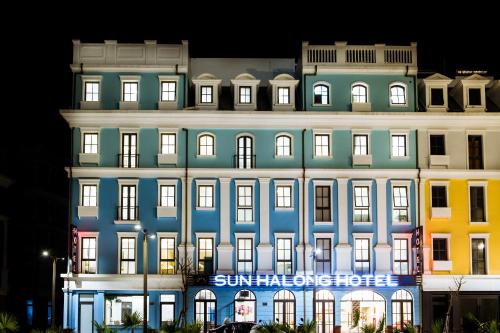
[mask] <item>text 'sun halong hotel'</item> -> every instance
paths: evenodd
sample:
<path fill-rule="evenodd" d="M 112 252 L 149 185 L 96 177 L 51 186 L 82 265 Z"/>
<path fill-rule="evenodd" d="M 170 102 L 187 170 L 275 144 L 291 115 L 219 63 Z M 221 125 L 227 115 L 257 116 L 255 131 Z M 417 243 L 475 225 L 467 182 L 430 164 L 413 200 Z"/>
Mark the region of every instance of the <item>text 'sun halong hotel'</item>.
<path fill-rule="evenodd" d="M 61 113 L 72 129 L 72 165 L 67 169 L 71 182 L 71 270 L 64 278 L 64 324 L 82 333 L 93 332 L 92 320 L 118 326 L 126 313 L 143 312 L 143 239 L 147 241 L 148 325 L 154 329 L 186 312 L 186 321 L 203 321 L 205 330 L 222 323 L 226 317 L 233 321 L 272 321 L 297 325 L 304 319 L 316 319 L 318 333 L 352 332 L 353 313 L 359 311 L 361 324 L 374 323 L 386 315 L 387 332 L 393 332 L 408 321 L 429 331 L 431 323 L 445 314 L 453 281 L 463 275 L 465 283 L 453 309 L 452 326 L 459 330 L 464 313 L 471 312 L 482 320 L 499 318 L 500 276 L 500 81 L 484 74 L 470 73 L 450 78 L 439 73 L 418 73 L 416 43 L 409 46 L 368 45 L 356 46 L 338 42 L 333 45 L 303 45 L 300 59 L 189 58 L 187 41 L 177 45 L 162 45 L 150 40 L 140 44 L 74 42 L 72 70 L 74 74 L 74 105 Z"/>

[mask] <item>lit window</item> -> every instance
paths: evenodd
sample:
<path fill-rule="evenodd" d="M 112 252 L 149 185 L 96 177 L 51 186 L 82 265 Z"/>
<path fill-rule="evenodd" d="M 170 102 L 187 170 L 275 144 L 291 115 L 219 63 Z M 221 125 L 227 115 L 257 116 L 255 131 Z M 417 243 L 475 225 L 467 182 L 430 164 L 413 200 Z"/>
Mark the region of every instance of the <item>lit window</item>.
<path fill-rule="evenodd" d="M 175 318 L 175 295 L 160 295 L 160 320 L 162 328 L 163 326 L 174 322 Z"/>
<path fill-rule="evenodd" d="M 213 103 L 213 87 L 211 86 L 201 86 L 201 103 Z"/>
<path fill-rule="evenodd" d="M 329 87 L 323 84 L 319 84 L 314 86 L 314 104 L 326 105 L 329 104 Z"/>
<path fill-rule="evenodd" d="M 81 274 L 96 274 L 96 237 L 81 237 Z"/>
<path fill-rule="evenodd" d="M 136 260 L 135 262 L 136 239 L 131 237 L 121 237 L 120 240 L 120 274 L 136 274 Z"/>
<path fill-rule="evenodd" d="M 161 202 L 161 206 L 164 207 L 175 207 L 175 186 L 173 185 L 161 185 L 160 190 Z"/>
<path fill-rule="evenodd" d="M 368 155 L 368 135 L 354 135 L 353 137 L 354 151 L 354 155 Z"/>
<path fill-rule="evenodd" d="M 175 274 L 175 238 L 160 238 L 160 274 Z"/>
<path fill-rule="evenodd" d="M 289 98 L 290 92 L 290 88 L 288 87 L 278 87 L 278 104 L 289 104 L 290 102 Z"/>
<path fill-rule="evenodd" d="M 97 185 L 82 185 L 82 206 L 93 207 L 97 206 Z"/>
<path fill-rule="evenodd" d="M 486 254 L 487 252 L 485 239 L 481 238 L 472 238 L 471 241 L 472 268 L 472 274 L 477 275 L 482 275 L 487 274 L 486 267 L 487 269 L 486 260 Z"/>
<path fill-rule="evenodd" d="M 198 238 L 198 272 L 205 274 L 213 274 L 213 238 Z"/>
<path fill-rule="evenodd" d="M 253 209 L 252 205 L 253 199 L 253 186 L 237 186 L 237 222 L 253 222 Z"/>
<path fill-rule="evenodd" d="M 286 290 L 280 290 L 275 294 L 274 299 L 274 317 L 275 321 L 281 324 L 286 324 L 294 328 L 295 326 L 295 307 L 296 307 L 294 294 L 290 291 Z"/>
<path fill-rule="evenodd" d="M 392 220 L 398 222 L 409 222 L 408 215 L 408 195 L 407 190 L 408 190 L 406 186 L 393 186 L 393 215 Z"/>
<path fill-rule="evenodd" d="M 408 239 L 402 238 L 395 238 L 393 246 L 393 261 L 394 259 L 393 266 L 394 274 L 405 275 L 409 274 L 409 268 L 408 243 Z"/>
<path fill-rule="evenodd" d="M 392 299 L 392 308 L 393 328 L 399 331 L 405 329 L 409 325 L 413 325 L 413 303 L 411 294 L 405 290 L 399 290 L 393 294 Z"/>
<path fill-rule="evenodd" d="M 176 135 L 172 133 L 167 133 L 169 134 L 161 134 L 161 154 L 176 154 Z"/>
<path fill-rule="evenodd" d="M 162 81 L 161 84 L 161 101 L 175 101 L 176 99 L 176 82 L 174 81 Z"/>
<path fill-rule="evenodd" d="M 253 271 L 253 240 L 250 238 L 238 238 L 237 247 L 237 274 L 251 274 Z"/>
<path fill-rule="evenodd" d="M 241 87 L 239 87 L 239 103 L 242 104 L 250 104 L 251 102 L 251 87 L 243 86 Z"/>
<path fill-rule="evenodd" d="M 209 290 L 205 289 L 199 291 L 195 296 L 194 308 L 195 310 L 194 314 L 195 322 L 200 323 L 202 332 L 207 333 L 210 329 L 215 328 L 216 323 L 217 305 L 215 294 Z"/>
<path fill-rule="evenodd" d="M 354 186 L 354 222 L 370 222 L 370 217 L 369 210 L 370 206 L 369 197 L 369 186 Z"/>
<path fill-rule="evenodd" d="M 213 191 L 214 187 L 211 185 L 200 185 L 198 188 L 198 207 L 203 208 L 213 208 Z"/>
<path fill-rule="evenodd" d="M 370 274 L 370 239 L 364 238 L 355 239 L 355 274 Z"/>
<path fill-rule="evenodd" d="M 359 84 L 357 84 L 352 87 L 352 102 L 355 103 L 367 103 L 367 87 L 363 85 Z"/>
<path fill-rule="evenodd" d="M 123 85 L 123 95 L 122 97 L 124 102 L 137 102 L 138 100 L 138 82 L 124 82 Z"/>
<path fill-rule="evenodd" d="M 331 238 L 316 238 L 315 259 L 315 274 L 331 274 Z"/>
<path fill-rule="evenodd" d="M 276 186 L 276 207 L 279 208 L 291 208 L 292 206 L 291 195 L 292 197 L 292 186 L 283 186 L 279 185 L 281 186 Z"/>
<path fill-rule="evenodd" d="M 136 185 L 121 185 L 121 198 L 120 215 L 120 219 L 125 221 L 126 220 L 130 220 L 132 221 L 137 220 L 138 214 L 137 215 L 136 198 Z"/>
<path fill-rule="evenodd" d="M 85 84 L 85 101 L 94 102 L 100 101 L 99 100 L 99 88 L 100 82 L 96 82 L 86 81 Z"/>
<path fill-rule="evenodd" d="M 406 103 L 406 90 L 404 86 L 400 85 L 392 85 L 390 88 L 390 104 L 393 105 L 405 105 Z"/>
<path fill-rule="evenodd" d="M 256 300 L 255 296 L 253 292 L 249 290 L 240 290 L 236 295 L 234 299 L 234 304 L 235 322 L 256 322 Z"/>
<path fill-rule="evenodd" d="M 406 139 L 406 135 L 392 135 L 392 147 L 391 151 L 392 153 L 392 157 L 403 157 L 407 156 Z"/>
<path fill-rule="evenodd" d="M 285 135 L 281 135 L 276 138 L 276 156 L 291 156 L 291 139 L 289 136 Z"/>
<path fill-rule="evenodd" d="M 88 154 L 97 154 L 98 150 L 98 134 L 96 133 L 84 133 L 83 138 L 84 142 L 83 149 L 83 153 Z"/>
<path fill-rule="evenodd" d="M 105 321 L 106 325 L 122 325 L 126 317 L 130 316 L 133 312 L 137 312 L 142 319 L 143 315 L 143 295 L 119 295 L 113 294 L 111 295 L 105 295 Z M 146 303 L 149 304 L 149 296 L 147 296 Z M 148 315 L 147 320 L 149 320 L 149 310 Z"/>
<path fill-rule="evenodd" d="M 199 155 L 204 156 L 213 156 L 214 154 L 214 137 L 210 135 L 201 135 L 199 138 Z"/>
<path fill-rule="evenodd" d="M 276 268 L 276 274 L 292 274 L 292 238 L 277 238 L 277 244 L 276 248 L 277 254 L 276 259 L 277 257 Z"/>
<path fill-rule="evenodd" d="M 330 154 L 330 136 L 327 134 L 316 134 L 315 137 L 315 156 L 321 157 L 322 156 L 329 156 Z"/>

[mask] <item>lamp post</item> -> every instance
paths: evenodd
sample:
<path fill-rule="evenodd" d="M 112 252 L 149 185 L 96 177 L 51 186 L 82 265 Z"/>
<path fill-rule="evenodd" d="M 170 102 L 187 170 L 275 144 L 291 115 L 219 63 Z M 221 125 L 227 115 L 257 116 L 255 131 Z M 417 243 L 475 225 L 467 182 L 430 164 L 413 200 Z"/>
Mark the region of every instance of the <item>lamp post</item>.
<path fill-rule="evenodd" d="M 65 259 L 63 258 L 58 258 L 57 256 L 50 254 L 49 250 L 45 250 L 43 251 L 42 252 L 42 256 L 45 257 L 49 257 L 51 261 L 52 265 L 52 282 L 51 299 L 52 297 L 51 304 L 51 327 L 55 327 L 56 320 L 55 309 L 56 295 L 55 291 L 56 285 L 56 262 L 59 260 L 63 261 Z"/>

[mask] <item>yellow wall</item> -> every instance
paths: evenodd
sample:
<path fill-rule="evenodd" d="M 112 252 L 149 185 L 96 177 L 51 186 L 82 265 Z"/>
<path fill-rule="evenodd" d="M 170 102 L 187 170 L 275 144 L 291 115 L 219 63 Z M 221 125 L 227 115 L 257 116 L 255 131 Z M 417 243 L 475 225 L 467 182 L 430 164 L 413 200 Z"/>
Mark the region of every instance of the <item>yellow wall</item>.
<path fill-rule="evenodd" d="M 433 271 L 432 274 L 453 274 L 464 275 L 471 274 L 470 263 L 470 242 L 469 233 L 489 233 L 487 257 L 489 268 L 488 274 L 500 274 L 500 180 L 491 180 L 487 181 L 487 224 L 475 225 L 469 223 L 469 210 L 468 181 L 463 179 L 451 179 L 448 184 L 448 205 L 451 209 L 451 219 L 431 219 L 430 185 L 430 181 L 426 181 L 425 190 L 426 219 L 424 230 L 424 246 L 430 248 L 430 268 L 432 271 L 432 246 L 431 233 L 447 233 L 451 234 L 450 245 L 450 258 L 452 261 L 452 271 Z M 433 181 L 446 181 L 448 180 L 437 179 Z"/>

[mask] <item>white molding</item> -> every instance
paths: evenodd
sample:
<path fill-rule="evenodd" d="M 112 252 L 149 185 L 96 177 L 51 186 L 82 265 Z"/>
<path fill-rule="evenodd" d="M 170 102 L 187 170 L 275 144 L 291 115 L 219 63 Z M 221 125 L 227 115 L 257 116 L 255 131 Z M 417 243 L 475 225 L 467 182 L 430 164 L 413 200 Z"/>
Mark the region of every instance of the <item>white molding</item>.
<path fill-rule="evenodd" d="M 295 209 L 294 200 L 295 198 L 294 193 L 294 189 L 295 179 L 286 180 L 282 179 L 274 179 L 274 210 L 277 211 L 294 211 Z M 289 207 L 278 207 L 277 204 L 277 187 L 279 187 L 280 186 L 284 186 L 284 187 L 288 186 L 291 187 L 290 199 L 291 201 L 290 202 L 291 206 Z"/>
<path fill-rule="evenodd" d="M 452 269 L 451 250 L 451 233 L 431 233 L 431 242 L 430 247 L 432 266 L 432 271 L 451 271 Z M 433 239 L 435 238 L 443 238 L 447 240 L 447 257 L 449 259 L 444 261 L 434 260 L 433 255 Z"/>
<path fill-rule="evenodd" d="M 217 179 L 194 179 L 196 184 L 196 205 L 195 209 L 200 211 L 205 210 L 210 211 L 214 211 L 216 210 L 217 202 L 216 188 L 217 184 Z M 199 187 L 201 186 L 212 186 L 213 190 L 212 195 L 212 207 L 200 207 L 199 204 Z"/>
<path fill-rule="evenodd" d="M 270 182 L 270 178 L 264 177 L 259 177 L 259 201 L 259 218 L 260 242 L 259 247 L 262 245 L 263 252 L 268 252 L 268 249 L 265 248 L 268 244 L 270 247 L 270 240 L 269 229 L 270 223 L 269 200 Z M 266 271 L 268 267 L 265 263 L 261 266 L 261 261 L 259 261 L 259 271 L 264 267 Z"/>
<path fill-rule="evenodd" d="M 485 251 L 486 273 L 485 275 L 489 274 L 490 270 L 489 259 L 490 259 L 489 252 L 489 240 L 490 234 L 488 233 L 469 233 L 469 252 L 470 258 L 469 256 L 470 266 L 470 273 L 471 275 L 473 271 L 472 266 L 472 245 L 471 243 L 473 238 L 476 239 L 483 239 L 485 242 L 485 247 L 486 247 Z"/>
<path fill-rule="evenodd" d="M 179 137 L 178 133 L 179 129 L 177 128 L 158 128 L 158 145 L 159 149 L 157 157 L 158 157 L 158 165 L 165 164 L 177 164 L 178 156 L 178 145 Z M 163 154 L 162 151 L 162 135 L 165 134 L 171 134 L 175 135 L 175 154 Z"/>
<path fill-rule="evenodd" d="M 409 106 L 408 95 L 409 97 L 408 90 L 408 86 L 406 83 L 399 81 L 392 81 L 388 86 L 388 99 L 389 97 L 388 106 L 391 108 L 396 108 L 398 107 L 405 108 Z M 405 103 L 403 104 L 392 104 L 391 97 L 391 88 L 394 86 L 401 86 L 404 88 L 405 98 Z"/>
<path fill-rule="evenodd" d="M 292 274 L 295 274 L 295 270 L 296 266 L 295 257 L 296 250 L 295 245 L 295 233 L 278 232 L 274 232 L 274 271 L 276 274 L 277 268 L 277 261 L 278 257 L 277 252 L 278 251 L 277 240 L 280 238 L 284 238 L 291 239 L 291 256 L 292 266 L 291 270 Z"/>
<path fill-rule="evenodd" d="M 197 78 L 193 78 L 192 82 L 195 86 L 195 104 L 197 109 L 204 110 L 214 110 L 218 109 L 219 104 L 219 100 L 220 88 L 222 81 L 221 79 L 217 79 L 214 75 L 206 73 L 202 73 Z M 209 86 L 212 87 L 212 102 L 208 103 L 208 102 L 201 103 L 201 87 Z"/>
<path fill-rule="evenodd" d="M 423 274 L 423 291 L 442 291 L 449 292 L 449 290 L 455 288 L 455 280 L 459 280 L 463 276 L 465 283 L 462 285 L 461 292 L 480 291 L 492 292 L 490 291 L 500 290 L 500 275 L 437 275 Z"/>
<path fill-rule="evenodd" d="M 389 145 L 390 153 L 389 158 L 392 160 L 409 160 L 410 156 L 410 149 L 409 136 L 410 130 L 408 129 L 392 129 L 390 130 L 389 141 Z M 404 135 L 405 137 L 405 147 L 406 155 L 404 156 L 393 156 L 392 153 L 392 137 L 396 135 Z"/>
<path fill-rule="evenodd" d="M 295 90 L 298 86 L 299 80 L 295 80 L 291 75 L 287 74 L 279 74 L 273 79 L 268 81 L 272 92 L 272 111 L 295 111 Z M 285 104 L 281 103 L 278 103 L 278 88 L 289 88 L 289 103 Z"/>
<path fill-rule="evenodd" d="M 78 179 L 79 183 L 79 195 L 78 216 L 80 220 L 83 217 L 94 217 L 98 218 L 99 204 L 99 191 L 100 179 L 82 179 Z M 83 185 L 92 185 L 96 186 L 96 206 L 83 206 Z"/>
<path fill-rule="evenodd" d="M 370 85 L 363 81 L 356 81 L 351 84 L 351 88 L 350 92 L 351 96 L 351 107 L 353 112 L 369 112 L 372 110 L 370 96 Z M 354 102 L 353 99 L 353 87 L 356 85 L 361 85 L 365 87 L 366 91 L 366 102 Z"/>
<path fill-rule="evenodd" d="M 339 243 L 337 246 L 341 245 L 339 244 L 348 245 L 348 228 L 349 230 L 348 221 L 348 184 L 349 176 L 345 177 L 337 177 L 337 186 L 338 194 L 337 192 L 338 202 L 338 231 Z M 351 263 L 349 260 L 349 269 L 351 269 Z M 345 246 L 344 248 L 338 251 L 342 251 L 341 252 L 345 250 Z"/>
<path fill-rule="evenodd" d="M 208 238 L 213 240 L 213 246 L 212 250 L 213 254 L 212 263 L 213 267 L 212 268 L 213 272 L 216 272 L 216 264 L 218 252 L 218 246 L 216 243 L 216 233 L 214 232 L 195 232 L 195 248 L 194 246 L 196 253 L 196 262 L 192 263 L 195 265 L 195 271 L 198 271 L 198 266 L 199 260 L 198 256 L 199 250 L 199 246 L 198 246 L 200 237 L 201 238 Z"/>
<path fill-rule="evenodd" d="M 257 80 L 253 75 L 246 73 L 242 73 L 235 77 L 234 79 L 230 80 L 233 87 L 233 105 L 235 110 L 245 110 L 252 111 L 256 110 L 257 106 L 257 93 L 260 80 Z M 249 87 L 251 91 L 250 99 L 250 103 L 240 103 L 240 87 Z"/>
<path fill-rule="evenodd" d="M 95 250 L 96 260 L 96 275 L 99 271 L 99 267 L 98 265 L 99 259 L 99 254 L 98 250 L 99 246 L 99 232 L 83 231 L 79 231 L 78 234 L 78 272 L 81 272 L 82 250 L 82 238 L 92 238 L 92 237 L 96 239 L 96 246 Z"/>
<path fill-rule="evenodd" d="M 164 217 L 177 217 L 178 199 L 177 201 L 178 193 L 178 179 L 163 179 L 159 178 L 157 181 L 157 218 Z M 161 186 L 174 186 L 174 206 L 170 207 L 161 205 Z"/>
<path fill-rule="evenodd" d="M 100 140 L 101 137 L 100 132 L 100 128 L 80 128 L 80 145 L 79 162 L 80 164 L 84 163 L 95 164 L 99 165 L 100 159 L 100 145 L 101 147 Z M 97 153 L 84 153 L 84 149 L 85 141 L 84 143 L 85 134 L 97 134 Z"/>
<path fill-rule="evenodd" d="M 196 158 L 215 158 L 216 156 L 216 135 L 211 132 L 205 131 L 198 133 L 196 139 L 196 145 L 197 149 L 196 154 Z M 213 137 L 213 155 L 200 155 L 200 137 L 206 135 Z"/>
<path fill-rule="evenodd" d="M 139 106 L 139 102 L 141 98 L 140 93 L 140 86 L 141 76 L 139 75 L 120 75 L 120 100 L 119 105 L 120 109 L 125 110 L 138 110 Z M 126 83 L 137 83 L 137 100 L 135 101 L 125 101 L 123 100 L 124 94 L 123 90 L 125 82 Z"/>
<path fill-rule="evenodd" d="M 353 253 L 355 253 L 356 247 L 355 240 L 358 239 L 369 239 L 369 248 L 370 268 L 370 272 L 375 271 L 374 258 L 375 246 L 373 243 L 373 233 L 354 233 L 354 232 L 350 234 L 352 234 L 353 240 L 352 249 Z M 354 264 L 355 264 L 355 255 L 353 256 L 354 262 Z M 353 270 L 354 272 L 355 270 L 355 265 L 354 265 Z"/>
<path fill-rule="evenodd" d="M 255 241 L 255 232 L 236 232 L 234 233 L 235 239 L 235 252 L 234 256 L 235 270 L 234 270 L 237 274 L 238 268 L 237 266 L 238 262 L 238 239 L 243 238 L 252 239 L 252 273 L 256 271 L 256 252 L 257 247 Z"/>
<path fill-rule="evenodd" d="M 488 182 L 486 181 L 468 181 L 467 187 L 468 189 L 467 193 L 468 205 L 468 214 L 469 224 L 472 225 L 487 225 L 488 223 Z M 483 189 L 483 200 L 484 200 L 483 204 L 485 221 L 472 221 L 471 218 L 471 211 L 470 188 L 473 187 L 482 187 Z"/>
<path fill-rule="evenodd" d="M 476 136 L 481 136 L 481 144 L 483 169 L 480 170 L 484 170 L 485 166 L 487 165 L 486 163 L 486 159 L 487 155 L 485 149 L 486 130 L 472 130 L 468 129 L 465 131 L 465 135 L 466 145 L 463 147 L 465 148 L 466 166 L 467 169 L 470 169 L 469 162 L 469 151 L 468 144 L 469 136 L 473 135 Z"/>
<path fill-rule="evenodd" d="M 180 76 L 178 75 L 158 75 L 158 84 L 159 90 L 158 109 L 166 110 L 169 109 L 177 109 L 177 106 L 179 98 L 179 84 Z M 164 82 L 175 82 L 175 100 L 171 101 L 162 101 L 162 83 Z"/>
<path fill-rule="evenodd" d="M 274 139 L 275 146 L 274 153 L 274 158 L 277 159 L 294 159 L 294 137 L 291 133 L 287 132 L 279 132 L 275 134 Z M 288 136 L 290 140 L 290 155 L 286 156 L 277 155 L 277 138 L 280 136 Z"/>
<path fill-rule="evenodd" d="M 396 238 L 401 239 L 405 239 L 408 241 L 407 245 L 408 271 L 408 275 L 412 275 L 414 270 L 413 267 L 412 242 L 413 234 L 411 233 L 392 233 L 392 263 L 391 261 L 392 270 L 393 274 L 397 274 L 394 271 L 394 241 Z"/>
<path fill-rule="evenodd" d="M 312 88 L 312 105 L 316 107 L 322 107 L 331 106 L 332 104 L 332 90 L 331 83 L 326 81 L 320 80 L 322 81 L 317 81 L 313 83 Z M 328 103 L 327 104 L 315 103 L 314 99 L 315 93 L 314 95 L 314 90 L 317 85 L 323 85 L 327 86 L 328 90 Z"/>
<path fill-rule="evenodd" d="M 116 232 L 118 240 L 118 251 L 117 274 L 122 276 L 124 275 L 129 276 L 137 274 L 138 270 L 138 259 L 137 255 L 139 242 L 138 239 L 139 232 Z M 135 240 L 135 274 L 121 274 L 121 269 L 120 265 L 121 261 L 121 238 L 134 238 Z"/>
<path fill-rule="evenodd" d="M 85 291 L 92 290 L 105 292 L 110 290 L 117 291 L 129 290 L 138 292 L 138 293 L 143 291 L 143 274 L 130 274 L 126 275 L 116 274 L 61 274 L 60 277 L 64 279 L 67 290 L 71 292 L 78 290 Z M 170 275 L 165 279 L 165 275 L 155 274 L 148 274 L 148 290 L 153 291 L 180 291 L 182 287 L 182 277 L 180 274 L 176 275 Z"/>
<path fill-rule="evenodd" d="M 391 185 L 391 213 L 393 212 L 395 208 L 394 203 L 394 187 L 406 187 L 407 195 L 407 202 L 408 206 L 407 209 L 407 213 L 408 221 L 406 222 L 402 222 L 393 220 L 392 213 L 391 216 L 392 225 L 407 225 L 407 226 L 411 225 L 412 221 L 412 217 L 411 194 L 411 187 L 412 181 L 410 180 L 394 180 L 390 179 Z"/>
<path fill-rule="evenodd" d="M 99 110 L 102 106 L 101 102 L 102 100 L 102 75 L 81 75 L 82 91 L 81 95 L 80 108 L 87 110 Z M 98 101 L 85 101 L 86 93 L 86 82 L 97 82 L 99 90 L 98 93 Z"/>
<path fill-rule="evenodd" d="M 312 132 L 312 151 L 313 159 L 319 159 L 317 160 L 326 159 L 332 159 L 333 157 L 333 151 L 332 142 L 333 130 L 331 129 L 313 129 Z M 316 135 L 328 135 L 329 144 L 328 151 L 328 155 L 326 156 L 317 156 L 316 153 Z"/>
<path fill-rule="evenodd" d="M 118 206 L 121 206 L 122 192 L 122 186 L 125 185 L 131 185 L 135 186 L 135 201 L 134 206 L 136 207 L 138 206 L 139 190 L 139 179 L 117 179 L 118 185 Z M 114 224 L 140 224 L 139 218 L 139 214 L 138 210 L 135 211 L 136 215 L 136 220 L 114 220 Z M 118 212 L 117 211 L 118 216 L 116 217 L 120 217 L 120 213 Z"/>
<path fill-rule="evenodd" d="M 351 213 L 352 219 L 352 225 L 372 225 L 374 222 L 374 218 L 372 214 L 373 208 L 373 200 L 372 187 L 373 183 L 372 180 L 358 180 L 354 179 L 351 181 L 352 193 L 352 209 Z M 354 211 L 356 207 L 355 202 L 355 187 L 368 187 L 368 200 L 369 208 L 368 206 L 369 222 L 354 222 Z M 380 200 L 379 196 L 377 201 L 381 201 Z M 379 194 L 377 190 L 377 197 Z M 381 221 L 378 221 L 379 225 Z M 378 191 L 378 185 L 377 188 Z M 385 208 L 385 202 L 384 205 Z"/>
<path fill-rule="evenodd" d="M 255 224 L 256 218 L 256 202 L 255 197 L 256 199 L 255 187 L 256 179 L 248 179 L 244 180 L 236 179 L 234 180 L 235 188 L 235 197 L 234 201 L 235 205 L 235 221 L 234 219 L 236 225 L 242 225 Z M 252 189 L 252 199 L 251 197 L 252 205 L 252 213 L 253 221 L 238 221 L 238 210 L 239 206 L 238 201 L 238 186 L 250 186 Z M 229 225 L 226 225 L 227 229 L 229 230 Z M 228 204 L 228 214 L 230 209 Z M 230 200 L 229 196 L 226 200 Z"/>

